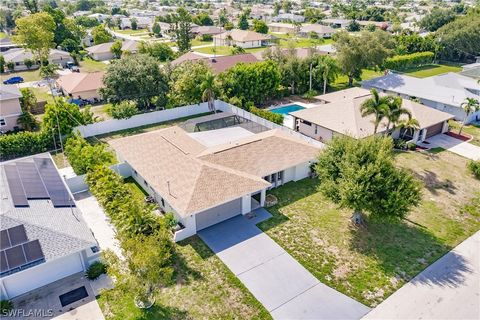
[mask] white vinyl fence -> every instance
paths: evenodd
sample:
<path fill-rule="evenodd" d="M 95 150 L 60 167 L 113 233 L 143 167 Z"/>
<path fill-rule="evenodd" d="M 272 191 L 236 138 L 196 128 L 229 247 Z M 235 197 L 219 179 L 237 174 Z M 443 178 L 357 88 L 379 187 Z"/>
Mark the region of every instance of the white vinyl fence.
<path fill-rule="evenodd" d="M 135 115 L 128 119 L 112 119 L 91 124 L 76 127 L 74 130 L 78 130 L 84 138 L 123 130 L 147 125 L 154 124 L 203 113 L 209 112 L 208 103 L 204 103 L 157 111 Z"/>
<path fill-rule="evenodd" d="M 85 181 L 85 173 L 84 175 L 68 177 L 64 179 L 72 194 L 74 194 L 88 190 L 88 186 Z M 121 163 L 114 165 L 110 166 L 110 168 L 121 176 L 125 178 L 130 177 L 132 173 L 130 165 L 126 163 Z"/>

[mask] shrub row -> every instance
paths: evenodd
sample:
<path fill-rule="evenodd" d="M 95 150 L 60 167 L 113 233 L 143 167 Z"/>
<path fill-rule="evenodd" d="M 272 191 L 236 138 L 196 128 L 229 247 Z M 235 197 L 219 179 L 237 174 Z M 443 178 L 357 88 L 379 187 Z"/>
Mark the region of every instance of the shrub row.
<path fill-rule="evenodd" d="M 420 52 L 404 55 L 399 55 L 386 59 L 384 66 L 387 69 L 395 70 L 400 71 L 409 69 L 432 63 L 434 55 L 434 53 L 426 51 L 428 52 Z"/>
<path fill-rule="evenodd" d="M 53 149 L 53 140 L 51 135 L 43 132 L 34 132 L 24 131 L 0 136 L 0 160 L 6 160 L 29 155 L 44 152 Z"/>
<path fill-rule="evenodd" d="M 467 165 L 468 170 L 478 179 L 480 179 L 480 160 L 474 161 L 475 160 L 471 160 Z"/>
<path fill-rule="evenodd" d="M 249 106 L 248 111 L 260 117 L 277 124 L 282 125 L 284 120 L 284 118 L 282 114 L 277 114 L 265 109 L 260 109 L 254 106 Z"/>

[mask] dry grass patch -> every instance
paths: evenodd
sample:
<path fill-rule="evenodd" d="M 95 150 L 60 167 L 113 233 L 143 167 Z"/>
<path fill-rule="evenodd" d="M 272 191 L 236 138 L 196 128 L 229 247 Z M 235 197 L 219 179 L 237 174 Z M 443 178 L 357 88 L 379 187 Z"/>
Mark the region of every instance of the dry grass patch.
<path fill-rule="evenodd" d="M 395 158 L 398 165 L 409 169 L 425 183 L 422 204 L 410 213 L 403 222 L 368 221 L 367 227 L 355 228 L 350 222 L 351 211 L 339 208 L 320 194 L 317 190 L 318 181 L 310 179 L 288 184 L 271 192 L 278 197 L 279 204 L 269 209 L 274 217 L 262 223 L 260 227 L 322 282 L 369 306 L 374 306 L 378 304 L 429 265 L 480 228 L 480 206 L 474 206 L 480 202 L 480 185 L 467 172 L 465 166 L 466 160 L 450 152 L 442 152 L 435 154 L 412 152 L 398 153 Z M 456 279 L 442 279 L 438 281 L 452 282 Z"/>

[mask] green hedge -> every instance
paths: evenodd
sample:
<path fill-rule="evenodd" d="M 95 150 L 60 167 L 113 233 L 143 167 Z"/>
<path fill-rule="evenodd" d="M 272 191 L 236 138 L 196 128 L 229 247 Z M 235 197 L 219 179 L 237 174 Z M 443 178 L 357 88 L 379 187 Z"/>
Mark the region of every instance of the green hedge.
<path fill-rule="evenodd" d="M 395 70 L 399 71 L 406 70 L 424 65 L 432 64 L 434 56 L 434 53 L 430 52 L 419 52 L 411 54 L 403 55 L 399 55 L 386 59 L 384 66 L 387 69 Z"/>
<path fill-rule="evenodd" d="M 44 152 L 53 149 L 53 140 L 51 135 L 41 132 L 33 132 L 26 131 L 15 133 L 0 136 L 0 160 L 6 160 L 29 155 Z"/>
<path fill-rule="evenodd" d="M 282 125 L 284 120 L 284 118 L 282 114 L 277 114 L 265 109 L 260 109 L 254 106 L 249 106 L 248 111 L 260 117 L 277 124 Z"/>

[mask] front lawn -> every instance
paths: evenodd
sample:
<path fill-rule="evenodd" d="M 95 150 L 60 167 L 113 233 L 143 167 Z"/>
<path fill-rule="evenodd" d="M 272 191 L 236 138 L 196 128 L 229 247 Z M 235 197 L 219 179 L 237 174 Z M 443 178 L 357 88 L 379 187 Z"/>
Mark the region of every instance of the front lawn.
<path fill-rule="evenodd" d="M 149 34 L 149 30 L 147 29 L 138 29 L 136 30 L 127 29 L 123 30 L 115 30 L 115 32 L 122 34 L 131 35 L 135 35 L 145 33 Z"/>
<path fill-rule="evenodd" d="M 455 65 L 437 64 L 431 64 L 433 65 L 429 65 L 416 68 L 409 70 L 404 73 L 407 75 L 412 76 L 420 78 L 424 78 L 442 74 L 450 72 L 459 72 L 463 69 L 460 67 Z"/>
<path fill-rule="evenodd" d="M 191 45 L 192 47 L 195 46 L 209 45 L 213 45 L 213 40 L 211 41 L 203 41 L 200 39 L 199 39 L 196 38 L 191 41 Z"/>
<path fill-rule="evenodd" d="M 392 222 L 368 221 L 366 227 L 354 228 L 350 222 L 351 210 L 341 209 L 321 195 L 317 190 L 317 180 L 309 179 L 290 183 L 272 191 L 279 200 L 279 204 L 269 209 L 274 217 L 260 224 L 262 229 L 322 282 L 367 305 L 374 307 L 429 265 L 480 228 L 480 205 L 480 188 L 478 182 L 467 172 L 465 167 L 467 160 L 448 152 L 427 153 L 405 152 L 396 154 L 396 161 L 398 165 L 412 170 L 417 177 L 424 182 L 423 197 L 421 205 L 410 213 L 403 222 Z M 450 279 L 431 279 L 446 285 L 457 285 L 458 275 L 452 274 Z"/>
<path fill-rule="evenodd" d="M 314 39 L 298 37 L 299 38 L 288 37 L 290 38 L 283 38 L 279 39 L 279 46 L 283 48 L 289 48 L 293 45 L 296 48 L 312 47 L 324 45 L 329 44 L 330 44 L 334 41 L 331 39 L 323 39 L 323 41 Z"/>
<path fill-rule="evenodd" d="M 345 75 L 341 74 L 334 82 L 330 84 L 327 90 L 327 92 L 339 91 L 340 90 L 348 89 L 348 77 Z M 371 70 L 367 69 L 363 69 L 361 79 L 363 80 L 367 80 L 378 77 L 379 77 L 385 74 L 381 71 Z M 353 85 L 356 86 L 360 86 L 360 82 L 356 80 L 355 79 Z"/>
<path fill-rule="evenodd" d="M 211 46 L 209 47 L 205 47 L 193 49 L 193 50 L 197 52 L 210 54 L 225 55 L 231 55 L 232 53 L 231 51 L 233 47 L 227 46 Z"/>
<path fill-rule="evenodd" d="M 23 78 L 25 82 L 38 81 L 42 79 L 39 73 L 39 69 L 34 69 L 36 70 L 31 70 L 15 72 L 0 74 L 0 78 L 3 84 L 3 81 L 12 77 L 14 77 L 19 76 Z"/>
<path fill-rule="evenodd" d="M 469 124 L 471 125 L 466 125 L 463 127 L 462 134 L 464 133 L 469 135 L 473 137 L 473 138 L 469 143 L 479 146 L 480 146 L 480 125 L 478 124 Z M 451 120 L 450 119 L 449 124 L 449 125 L 451 129 L 454 133 L 458 133 L 461 126 L 461 123 L 457 121 Z"/>
<path fill-rule="evenodd" d="M 271 319 L 270 315 L 263 307 L 241 283 L 196 235 L 175 245 L 176 250 L 174 284 L 160 292 L 156 297 L 156 304 L 148 310 L 142 311 L 134 306 L 133 297 L 128 293 L 120 292 L 114 289 L 104 292 L 97 298 L 106 319 L 141 319 L 145 320 L 152 319 Z"/>
<path fill-rule="evenodd" d="M 85 58 L 85 59 L 79 62 L 79 67 L 82 73 L 83 72 L 92 72 L 103 71 L 107 70 L 108 66 L 108 64 L 88 58 Z"/>

